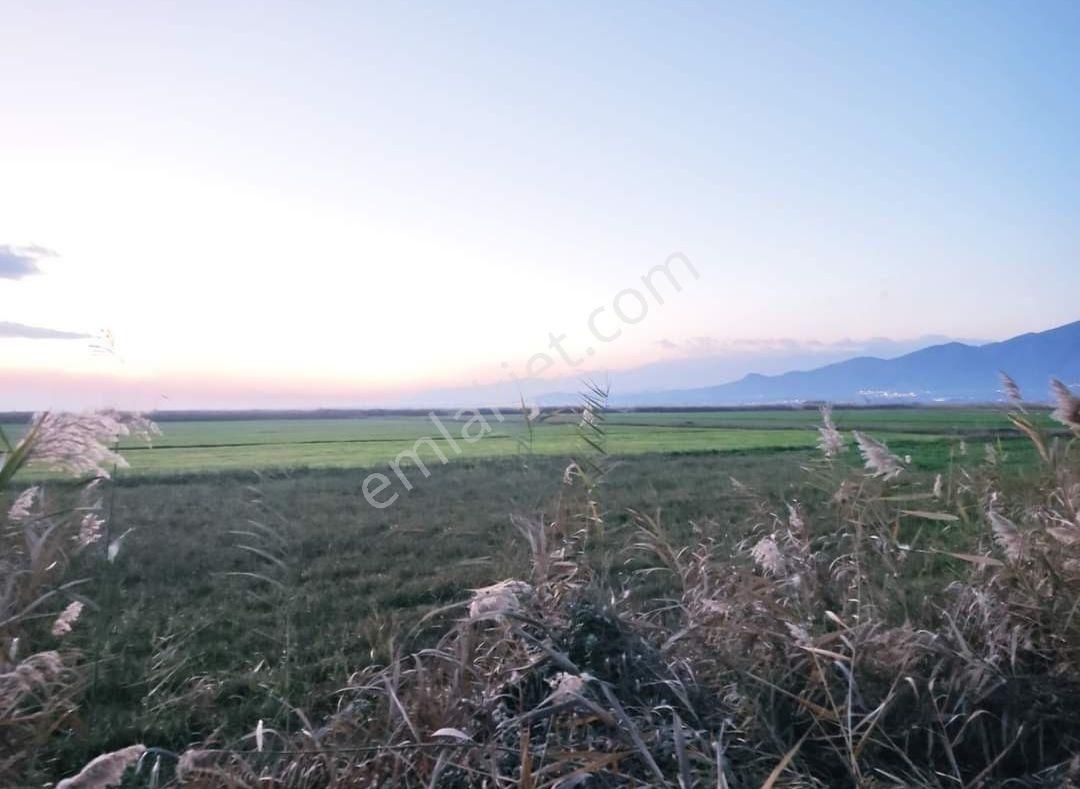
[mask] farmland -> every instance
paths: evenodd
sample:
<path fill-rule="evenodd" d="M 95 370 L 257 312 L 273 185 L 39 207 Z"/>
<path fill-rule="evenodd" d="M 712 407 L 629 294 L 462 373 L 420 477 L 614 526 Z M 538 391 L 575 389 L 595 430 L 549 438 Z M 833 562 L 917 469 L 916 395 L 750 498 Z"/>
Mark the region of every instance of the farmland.
<path fill-rule="evenodd" d="M 452 460 L 529 455 L 567 457 L 577 447 L 576 416 L 572 414 L 547 415 L 529 429 L 522 414 L 505 412 L 501 421 L 485 413 L 486 427 L 473 424 L 469 435 L 483 437 L 471 442 L 459 438 L 470 416 L 437 418 L 451 437 L 445 438 L 429 416 L 362 417 L 339 419 L 270 419 L 163 421 L 163 433 L 150 448 L 130 439 L 122 445 L 131 468 L 123 474 L 151 476 L 185 473 L 311 468 L 366 468 L 386 465 L 422 438 L 431 439 L 418 445 L 420 457 L 427 462 L 439 462 L 438 452 Z M 619 456 L 654 452 L 667 453 L 807 449 L 817 442 L 818 411 L 812 409 L 675 412 L 612 412 L 607 421 L 608 451 Z M 990 408 L 860 409 L 837 410 L 837 427 L 869 431 L 889 441 L 920 443 L 964 436 L 980 439 L 1008 431 L 1010 425 L 1002 413 Z M 6 425 L 9 434 L 19 435 L 19 425 Z"/>
<path fill-rule="evenodd" d="M 283 697 L 315 717 L 331 711 L 349 674 L 373 662 L 384 663 L 424 612 L 468 598 L 468 590 L 522 572 L 528 554 L 509 517 L 554 511 L 559 505 L 564 460 L 540 457 L 461 460 L 439 469 L 391 508 L 379 511 L 365 504 L 355 470 L 325 469 L 263 475 L 133 478 L 115 488 L 113 530 L 134 528 L 115 564 L 84 555 L 77 572 L 97 575 L 87 593 L 98 608 L 85 629 L 72 633 L 71 645 L 82 649 L 96 668 L 86 702 L 90 738 L 64 757 L 73 765 L 116 742 L 136 738 L 177 747 L 222 725 L 230 737 L 245 734 L 261 718 L 280 727 L 289 723 Z M 777 464 L 777 455 L 765 452 L 700 455 L 639 455 L 615 467 L 604 492 L 610 513 L 606 546 L 617 551 L 631 531 L 626 510 L 661 511 L 678 539 L 689 539 L 691 521 L 720 537 L 748 511 L 748 501 L 730 483 L 732 475 L 774 496 L 790 495 L 807 451 L 794 451 Z M 241 545 L 274 552 L 280 566 L 253 555 Z M 233 574 L 250 572 L 271 577 L 272 584 Z M 253 521 L 272 527 L 272 535 L 251 527 Z"/>

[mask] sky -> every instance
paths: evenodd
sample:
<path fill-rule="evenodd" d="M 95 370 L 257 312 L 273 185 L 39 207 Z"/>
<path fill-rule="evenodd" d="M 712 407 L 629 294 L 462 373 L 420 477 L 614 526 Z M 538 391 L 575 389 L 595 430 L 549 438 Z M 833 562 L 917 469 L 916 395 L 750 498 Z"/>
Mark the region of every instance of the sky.
<path fill-rule="evenodd" d="M 0 1 L 5 33 L 0 69 L 0 409 L 370 406 L 419 401 L 424 393 L 537 376 L 550 379 L 756 348 L 787 353 L 940 337 L 1001 339 L 1074 321 L 1080 281 L 1080 5 L 1073 3 L 380 3 L 9 3 Z"/>

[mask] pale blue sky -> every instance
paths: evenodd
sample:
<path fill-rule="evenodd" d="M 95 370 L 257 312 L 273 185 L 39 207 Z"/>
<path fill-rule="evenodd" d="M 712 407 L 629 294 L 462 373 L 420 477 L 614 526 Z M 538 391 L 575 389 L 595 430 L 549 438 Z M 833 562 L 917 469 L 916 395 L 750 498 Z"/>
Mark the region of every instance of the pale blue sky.
<path fill-rule="evenodd" d="M 944 335 L 997 338 L 1076 320 L 1073 296 L 1080 288 L 1080 5 L 1060 3 L 448 4 L 138 3 L 90 9 L 86 4 L 2 4 L 6 43 L 0 52 L 0 245 L 41 245 L 59 254 L 39 261 L 40 275 L 0 280 L 1 321 L 78 333 L 108 326 L 117 337 L 118 358 L 105 360 L 76 340 L 0 339 L 0 368 L 20 376 L 74 373 L 170 382 L 205 381 L 223 404 L 240 405 L 249 386 L 316 392 L 377 400 L 401 389 L 495 380 L 504 361 L 517 368 L 548 345 L 548 331 L 580 335 L 589 314 L 676 250 L 693 260 L 701 277 L 597 354 L 592 365 L 618 367 L 656 359 L 698 336 L 724 342 Z"/>

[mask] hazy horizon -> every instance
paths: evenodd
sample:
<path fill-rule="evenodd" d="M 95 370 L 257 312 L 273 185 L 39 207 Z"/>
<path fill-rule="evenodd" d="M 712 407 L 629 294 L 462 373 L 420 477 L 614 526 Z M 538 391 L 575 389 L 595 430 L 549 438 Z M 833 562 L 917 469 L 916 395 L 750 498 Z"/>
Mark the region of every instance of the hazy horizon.
<path fill-rule="evenodd" d="M 730 383 L 752 373 L 771 375 L 815 368 L 858 357 L 892 359 L 920 349 L 951 342 L 979 345 L 997 341 L 931 335 L 904 341 L 875 338 L 824 343 L 786 340 L 719 345 L 700 338 L 678 349 L 669 349 L 667 358 L 618 370 L 597 369 L 588 367 L 556 369 L 556 375 L 540 378 L 515 378 L 500 370 L 486 379 L 376 393 L 322 388 L 327 382 L 300 381 L 287 384 L 263 381 L 224 382 L 219 389 L 209 388 L 205 382 L 155 378 L 72 375 L 62 372 L 47 372 L 29 375 L 21 382 L 21 396 L 35 407 L 22 406 L 0 394 L 0 411 L 31 411 L 44 408 L 77 410 L 89 407 L 117 407 L 143 411 L 166 410 L 288 410 L 404 408 L 408 409 L 453 408 L 495 405 L 518 408 L 522 396 L 531 402 L 564 393 L 576 397 L 589 380 L 607 384 L 616 400 L 629 396 Z M 98 401 L 86 405 L 85 392 L 93 392 Z"/>

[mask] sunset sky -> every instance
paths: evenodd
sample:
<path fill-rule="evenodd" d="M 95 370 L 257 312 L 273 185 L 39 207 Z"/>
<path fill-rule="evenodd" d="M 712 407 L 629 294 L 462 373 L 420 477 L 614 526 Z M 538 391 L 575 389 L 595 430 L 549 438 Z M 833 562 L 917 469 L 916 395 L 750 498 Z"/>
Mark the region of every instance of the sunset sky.
<path fill-rule="evenodd" d="M 555 332 L 596 371 L 697 354 L 929 335 L 997 339 L 1075 321 L 1080 268 L 1080 4 L 642 3 L 295 4 L 3 3 L 4 45 L 0 49 L 0 408 L 387 405 L 425 389 L 493 382 L 511 372 L 518 377 Z M 588 335 L 587 318 L 628 288 L 645 292 L 640 277 L 679 251 L 698 271 L 613 341 L 598 346 Z M 557 364 L 545 377 L 573 374 Z"/>

